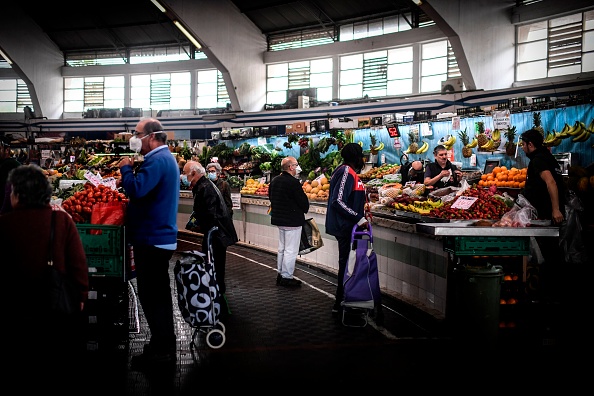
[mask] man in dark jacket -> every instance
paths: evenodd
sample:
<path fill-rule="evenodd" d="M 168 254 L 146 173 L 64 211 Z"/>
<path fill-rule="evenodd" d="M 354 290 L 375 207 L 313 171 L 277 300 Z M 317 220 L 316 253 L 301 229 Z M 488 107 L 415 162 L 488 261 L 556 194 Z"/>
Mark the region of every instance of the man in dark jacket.
<path fill-rule="evenodd" d="M 337 239 L 339 252 L 338 268 L 338 284 L 332 313 L 337 314 L 340 310 L 344 291 L 343 280 L 350 252 L 352 231 L 356 224 L 363 228 L 367 228 L 367 221 L 364 210 L 366 201 L 365 186 L 357 175 L 364 166 L 362 147 L 355 143 L 347 143 L 340 152 L 343 159 L 343 164 L 334 170 L 330 180 L 329 197 L 325 221 L 326 233 L 333 235 Z"/>
<path fill-rule="evenodd" d="M 271 224 L 277 226 L 279 230 L 279 240 L 277 262 L 277 285 L 292 287 L 301 285 L 301 281 L 293 277 L 295 263 L 299 250 L 302 228 L 305 221 L 305 214 L 309 209 L 309 200 L 296 176 L 301 170 L 295 157 L 285 157 L 281 163 L 282 174 L 273 178 L 269 186 L 269 197 L 271 205 Z"/>

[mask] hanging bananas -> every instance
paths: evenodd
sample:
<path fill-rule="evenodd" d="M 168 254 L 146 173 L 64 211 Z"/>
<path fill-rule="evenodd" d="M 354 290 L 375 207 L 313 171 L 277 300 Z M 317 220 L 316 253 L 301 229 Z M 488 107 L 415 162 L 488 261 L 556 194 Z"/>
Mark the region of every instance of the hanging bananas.
<path fill-rule="evenodd" d="M 421 154 L 427 152 L 429 148 L 429 146 L 428 142 L 424 141 L 423 141 L 421 146 L 417 149 L 416 154 Z"/>

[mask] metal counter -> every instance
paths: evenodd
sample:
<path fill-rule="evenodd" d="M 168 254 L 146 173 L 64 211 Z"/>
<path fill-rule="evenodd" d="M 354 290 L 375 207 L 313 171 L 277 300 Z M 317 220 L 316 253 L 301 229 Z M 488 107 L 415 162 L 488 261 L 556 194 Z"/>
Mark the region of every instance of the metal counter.
<path fill-rule="evenodd" d="M 458 221 L 460 222 L 440 223 L 420 223 L 416 224 L 416 232 L 440 236 L 478 236 L 501 237 L 559 237 L 559 228 L 554 226 L 506 227 L 474 226 L 474 221 Z"/>

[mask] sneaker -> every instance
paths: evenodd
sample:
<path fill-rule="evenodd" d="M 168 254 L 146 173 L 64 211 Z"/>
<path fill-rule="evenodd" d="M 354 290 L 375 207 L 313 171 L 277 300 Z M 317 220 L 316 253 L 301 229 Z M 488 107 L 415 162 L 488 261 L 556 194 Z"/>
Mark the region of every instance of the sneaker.
<path fill-rule="evenodd" d="M 176 363 L 176 357 L 175 353 L 171 353 L 165 352 L 157 353 L 153 352 L 149 349 L 145 348 L 142 354 L 132 357 L 131 362 L 131 369 L 139 371 L 157 367 L 162 367 Z"/>
<path fill-rule="evenodd" d="M 281 278 L 280 282 L 279 283 L 280 286 L 293 287 L 297 287 L 301 286 L 302 282 L 300 280 L 293 278 Z"/>

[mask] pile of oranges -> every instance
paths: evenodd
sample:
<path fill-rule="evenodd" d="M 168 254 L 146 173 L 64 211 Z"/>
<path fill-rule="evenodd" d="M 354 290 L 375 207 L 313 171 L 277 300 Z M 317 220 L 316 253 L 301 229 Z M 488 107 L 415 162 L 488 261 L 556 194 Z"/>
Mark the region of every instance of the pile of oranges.
<path fill-rule="evenodd" d="M 519 188 L 525 187 L 527 168 L 522 168 L 520 169 L 513 167 L 508 170 L 506 166 L 497 166 L 499 167 L 494 167 L 492 173 L 489 173 L 481 175 L 481 180 L 477 183 L 481 187 L 489 187 L 494 185 L 498 187 Z"/>
<path fill-rule="evenodd" d="M 317 201 L 327 201 L 329 194 L 329 189 L 330 185 L 328 180 L 325 176 L 321 176 L 310 182 L 306 180 L 302 185 L 303 190 L 306 194 L 310 200 Z"/>

